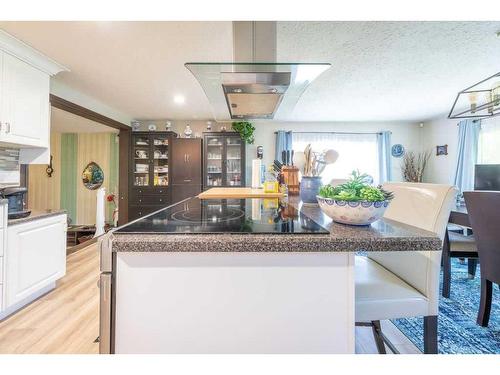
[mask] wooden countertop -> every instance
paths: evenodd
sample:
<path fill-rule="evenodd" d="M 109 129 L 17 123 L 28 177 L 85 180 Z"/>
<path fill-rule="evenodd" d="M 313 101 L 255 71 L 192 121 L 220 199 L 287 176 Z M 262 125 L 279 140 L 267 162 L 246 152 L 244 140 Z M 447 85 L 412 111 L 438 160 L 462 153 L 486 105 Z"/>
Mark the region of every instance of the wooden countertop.
<path fill-rule="evenodd" d="M 231 199 L 254 198 L 278 198 L 283 197 L 283 193 L 265 193 L 263 189 L 257 189 L 245 187 L 227 187 L 216 187 L 205 191 L 199 194 L 198 197 L 200 199 Z"/>

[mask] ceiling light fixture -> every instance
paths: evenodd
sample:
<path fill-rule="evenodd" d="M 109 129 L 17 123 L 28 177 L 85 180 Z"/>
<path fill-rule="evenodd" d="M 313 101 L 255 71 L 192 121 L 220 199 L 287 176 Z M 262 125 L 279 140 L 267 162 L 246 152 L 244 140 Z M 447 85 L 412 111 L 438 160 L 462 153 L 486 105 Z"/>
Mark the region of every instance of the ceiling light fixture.
<path fill-rule="evenodd" d="M 185 97 L 182 95 L 175 95 L 173 99 L 175 103 L 180 105 L 185 103 Z"/>
<path fill-rule="evenodd" d="M 476 118 L 478 119 L 495 116 L 500 114 L 500 72 L 499 72 L 459 92 L 455 100 L 448 116 L 451 119 L 457 119 Z"/>

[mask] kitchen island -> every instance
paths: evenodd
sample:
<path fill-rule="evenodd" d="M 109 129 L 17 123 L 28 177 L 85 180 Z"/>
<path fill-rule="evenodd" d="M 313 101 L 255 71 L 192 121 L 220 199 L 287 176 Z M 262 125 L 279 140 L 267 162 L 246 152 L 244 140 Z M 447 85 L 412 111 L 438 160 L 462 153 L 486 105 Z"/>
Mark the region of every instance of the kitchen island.
<path fill-rule="evenodd" d="M 122 353 L 354 353 L 354 256 L 357 251 L 403 251 L 440 250 L 441 242 L 433 233 L 392 221 L 383 219 L 367 227 L 355 227 L 332 223 L 317 206 L 306 206 L 294 197 L 282 201 L 275 199 L 220 199 L 202 200 L 193 197 L 110 232 L 101 242 L 101 352 Z"/>

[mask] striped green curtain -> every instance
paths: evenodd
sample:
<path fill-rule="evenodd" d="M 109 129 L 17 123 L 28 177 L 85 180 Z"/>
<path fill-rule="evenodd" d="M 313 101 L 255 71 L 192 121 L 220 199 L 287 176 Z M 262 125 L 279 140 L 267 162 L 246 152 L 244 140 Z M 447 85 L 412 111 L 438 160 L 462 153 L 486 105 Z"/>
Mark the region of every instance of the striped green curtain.
<path fill-rule="evenodd" d="M 77 164 L 78 142 L 77 134 L 72 134 L 66 133 L 61 135 L 61 184 L 60 207 L 67 210 L 68 216 L 74 224 L 76 219 L 77 209 Z"/>

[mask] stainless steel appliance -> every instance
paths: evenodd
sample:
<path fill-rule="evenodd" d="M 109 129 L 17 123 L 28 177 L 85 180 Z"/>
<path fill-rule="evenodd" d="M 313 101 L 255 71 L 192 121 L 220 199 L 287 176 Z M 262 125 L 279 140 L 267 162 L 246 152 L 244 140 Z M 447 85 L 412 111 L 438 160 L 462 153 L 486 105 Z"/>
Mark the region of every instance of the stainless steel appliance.
<path fill-rule="evenodd" d="M 15 219 L 22 218 L 26 217 L 30 215 L 31 211 L 25 209 L 26 204 L 25 200 L 28 189 L 24 187 L 9 187 L 3 188 L 0 192 L 0 196 L 8 200 L 8 219 Z"/>
<path fill-rule="evenodd" d="M 216 120 L 220 121 L 232 119 L 269 119 L 283 117 L 290 114 L 302 94 L 313 80 L 330 68 L 331 63 L 284 63 L 276 62 L 276 46 L 277 42 L 276 23 L 268 21 L 234 21 L 233 25 L 234 49 L 234 62 L 188 62 L 184 65 L 195 77 L 204 91 L 211 105 Z"/>
<path fill-rule="evenodd" d="M 110 234 L 108 234 L 99 238 L 100 260 L 100 272 L 101 272 L 98 284 L 100 290 L 99 335 L 99 354 L 108 354 L 112 353 L 112 315 L 113 297 L 112 289 L 113 285 L 112 281 L 113 277 L 112 272 L 112 255 L 110 238 Z"/>

